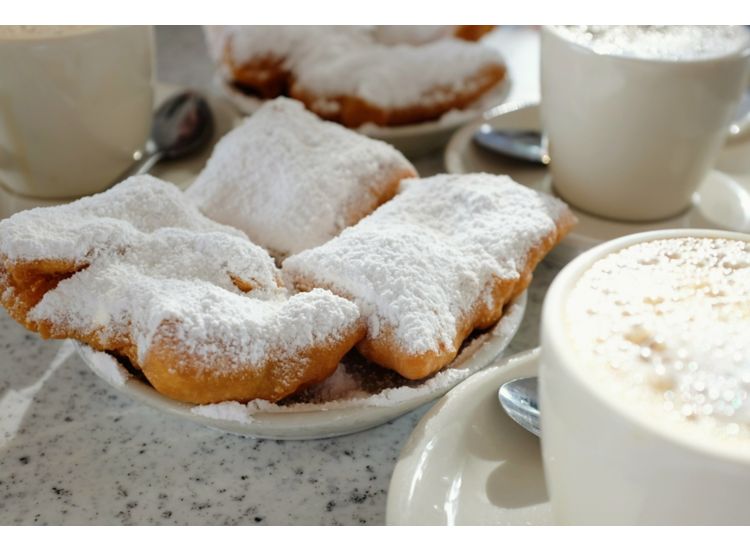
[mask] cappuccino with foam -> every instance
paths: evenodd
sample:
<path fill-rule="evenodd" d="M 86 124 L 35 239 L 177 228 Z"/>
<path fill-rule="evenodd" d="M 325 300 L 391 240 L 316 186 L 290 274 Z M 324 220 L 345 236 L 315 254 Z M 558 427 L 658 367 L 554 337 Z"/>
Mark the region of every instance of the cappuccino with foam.
<path fill-rule="evenodd" d="M 750 31 L 741 26 L 559 26 L 553 27 L 554 31 L 567 40 L 588 48 L 599 54 L 632 57 L 656 60 L 689 60 L 704 59 L 735 54 L 750 46 Z"/>
<path fill-rule="evenodd" d="M 710 437 L 717 444 L 750 446 L 750 242 L 736 240 L 686 237 L 638 243 L 600 259 L 586 271 L 570 293 L 566 307 L 566 330 L 584 372 L 606 397 L 624 404 L 647 423 L 660 424 L 677 435 L 688 437 Z"/>
<path fill-rule="evenodd" d="M 602 244 L 574 259 L 554 280 L 545 299 L 542 316 L 540 371 L 540 397 L 542 448 L 547 485 L 556 519 L 565 524 L 750 524 L 747 496 L 750 492 L 750 250 L 750 235 L 710 230 L 671 230 L 630 235 Z"/>

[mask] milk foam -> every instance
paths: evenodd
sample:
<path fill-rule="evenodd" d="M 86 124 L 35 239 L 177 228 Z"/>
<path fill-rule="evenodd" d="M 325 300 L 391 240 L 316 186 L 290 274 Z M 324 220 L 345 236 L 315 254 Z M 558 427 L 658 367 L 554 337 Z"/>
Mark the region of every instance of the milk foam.
<path fill-rule="evenodd" d="M 596 262 L 580 279 L 568 297 L 565 311 L 567 332 L 585 376 L 607 394 L 624 403 L 636 413 L 642 413 L 648 423 L 666 422 L 677 434 L 685 427 L 698 437 L 709 435 L 724 440 L 750 442 L 750 243 L 736 240 L 700 238 L 676 238 L 638 244 L 614 253 Z"/>
<path fill-rule="evenodd" d="M 83 34 L 104 28 L 103 26 L 83 25 L 56 26 L 52 25 L 15 25 L 13 26 L 0 26 L 0 40 L 32 40 L 56 38 Z"/>
<path fill-rule="evenodd" d="M 553 28 L 561 37 L 589 48 L 598 53 L 650 59 L 671 60 L 683 60 L 713 58 L 732 54 L 750 46 L 750 31 L 741 26 L 558 26 Z"/>

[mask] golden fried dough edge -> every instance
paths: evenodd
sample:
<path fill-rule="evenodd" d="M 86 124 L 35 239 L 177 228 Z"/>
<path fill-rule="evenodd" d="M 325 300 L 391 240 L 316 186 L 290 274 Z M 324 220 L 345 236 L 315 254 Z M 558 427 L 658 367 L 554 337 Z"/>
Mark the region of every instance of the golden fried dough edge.
<path fill-rule="evenodd" d="M 466 85 L 462 91 L 455 92 L 448 88 L 436 88 L 426 91 L 426 96 L 435 95 L 446 99 L 415 104 L 404 107 L 385 109 L 356 96 L 319 96 L 303 88 L 298 83 L 292 82 L 289 95 L 305 104 L 306 108 L 322 118 L 337 122 L 349 128 L 356 128 L 368 123 L 372 123 L 381 126 L 399 126 L 434 121 L 448 111 L 463 109 L 473 102 L 504 79 L 506 72 L 505 65 L 493 64 L 485 67 L 466 80 Z M 334 111 L 327 106 L 334 102 L 338 108 Z"/>
<path fill-rule="evenodd" d="M 481 39 L 485 35 L 493 30 L 497 26 L 493 25 L 458 25 L 454 31 L 454 37 L 467 41 L 475 42 Z"/>
<path fill-rule="evenodd" d="M 30 330 L 38 331 L 37 323 L 28 320 L 28 313 L 43 297 L 48 291 L 53 289 L 63 280 L 86 268 L 89 264 L 61 259 L 11 260 L 6 256 L 0 254 L 0 302 L 15 320 Z M 51 337 L 43 334 L 45 338 Z"/>
<path fill-rule="evenodd" d="M 364 324 L 360 321 L 321 345 L 310 347 L 293 356 L 278 352 L 272 352 L 259 363 L 236 364 L 236 358 L 230 353 L 205 356 L 193 353 L 177 336 L 177 322 L 165 322 L 158 329 L 142 365 L 142 372 L 158 392 L 175 400 L 198 404 L 206 404 L 227 401 L 246 402 L 255 399 L 262 399 L 274 402 L 294 393 L 302 387 L 323 381 L 335 371 L 341 359 L 366 334 Z"/>

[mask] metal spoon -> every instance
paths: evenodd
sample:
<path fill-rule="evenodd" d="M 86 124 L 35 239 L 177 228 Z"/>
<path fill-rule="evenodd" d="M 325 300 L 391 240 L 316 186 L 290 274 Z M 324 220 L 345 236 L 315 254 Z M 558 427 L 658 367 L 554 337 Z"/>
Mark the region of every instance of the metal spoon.
<path fill-rule="evenodd" d="M 525 429 L 537 436 L 541 434 L 540 417 L 538 402 L 538 377 L 526 377 L 512 380 L 501 385 L 498 392 L 498 397 L 501 405 L 509 417 Z"/>
<path fill-rule="evenodd" d="M 193 91 L 185 91 L 174 95 L 163 102 L 155 112 L 150 137 L 144 150 L 134 155 L 135 163 L 124 176 L 143 174 L 147 173 L 161 160 L 179 158 L 197 151 L 206 144 L 212 135 L 214 126 L 213 117 L 208 102 L 200 95 Z"/>
<path fill-rule="evenodd" d="M 547 152 L 547 148 L 541 133 L 534 130 L 515 130 L 511 129 L 503 130 L 494 129 L 490 124 L 484 123 L 473 135 L 474 142 L 481 147 L 493 152 L 539 165 L 548 165 L 551 159 Z"/>

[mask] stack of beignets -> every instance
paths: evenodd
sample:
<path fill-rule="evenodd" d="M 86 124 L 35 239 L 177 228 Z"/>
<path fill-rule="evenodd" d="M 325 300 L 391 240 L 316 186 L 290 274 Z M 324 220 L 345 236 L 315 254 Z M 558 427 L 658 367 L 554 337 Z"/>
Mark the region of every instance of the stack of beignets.
<path fill-rule="evenodd" d="M 395 126 L 435 120 L 448 111 L 465 108 L 500 82 L 507 70 L 498 52 L 475 41 L 491 28 L 486 26 L 446 27 L 328 27 L 302 26 L 280 27 L 267 26 L 249 27 L 226 27 L 215 34 L 225 78 L 241 90 L 261 98 L 273 98 L 283 94 L 302 101 L 308 109 L 322 117 L 353 128 L 369 123 L 385 126 Z"/>
<path fill-rule="evenodd" d="M 413 167 L 393 148 L 317 118 L 295 101 L 281 98 L 268 104 L 220 143 L 206 168 L 188 193 L 147 175 L 131 178 L 108 191 L 64 206 L 28 210 L 0 222 L 0 302 L 18 322 L 48 338 L 73 338 L 127 360 L 146 377 L 156 390 L 172 398 L 197 404 L 258 399 L 277 401 L 334 373 L 340 359 L 356 345 L 363 356 L 412 380 L 427 377 L 451 362 L 472 330 L 490 327 L 501 318 L 504 306 L 528 286 L 533 268 L 576 221 L 563 202 L 519 185 L 506 177 L 481 174 L 416 179 Z M 280 271 L 266 249 L 286 258 Z"/>
<path fill-rule="evenodd" d="M 279 273 L 269 255 L 236 230 L 215 223 L 202 216 L 176 187 L 148 176 L 130 178 L 107 192 L 63 206 L 24 211 L 0 223 L 0 301 L 17 321 L 49 338 L 75 338 L 94 348 L 127 357 L 159 392 L 178 400 L 199 403 L 260 398 L 275 401 L 296 391 L 299 387 L 326 379 L 336 368 L 340 359 L 364 333 L 355 304 L 322 290 L 291 295 L 281 286 Z"/>

